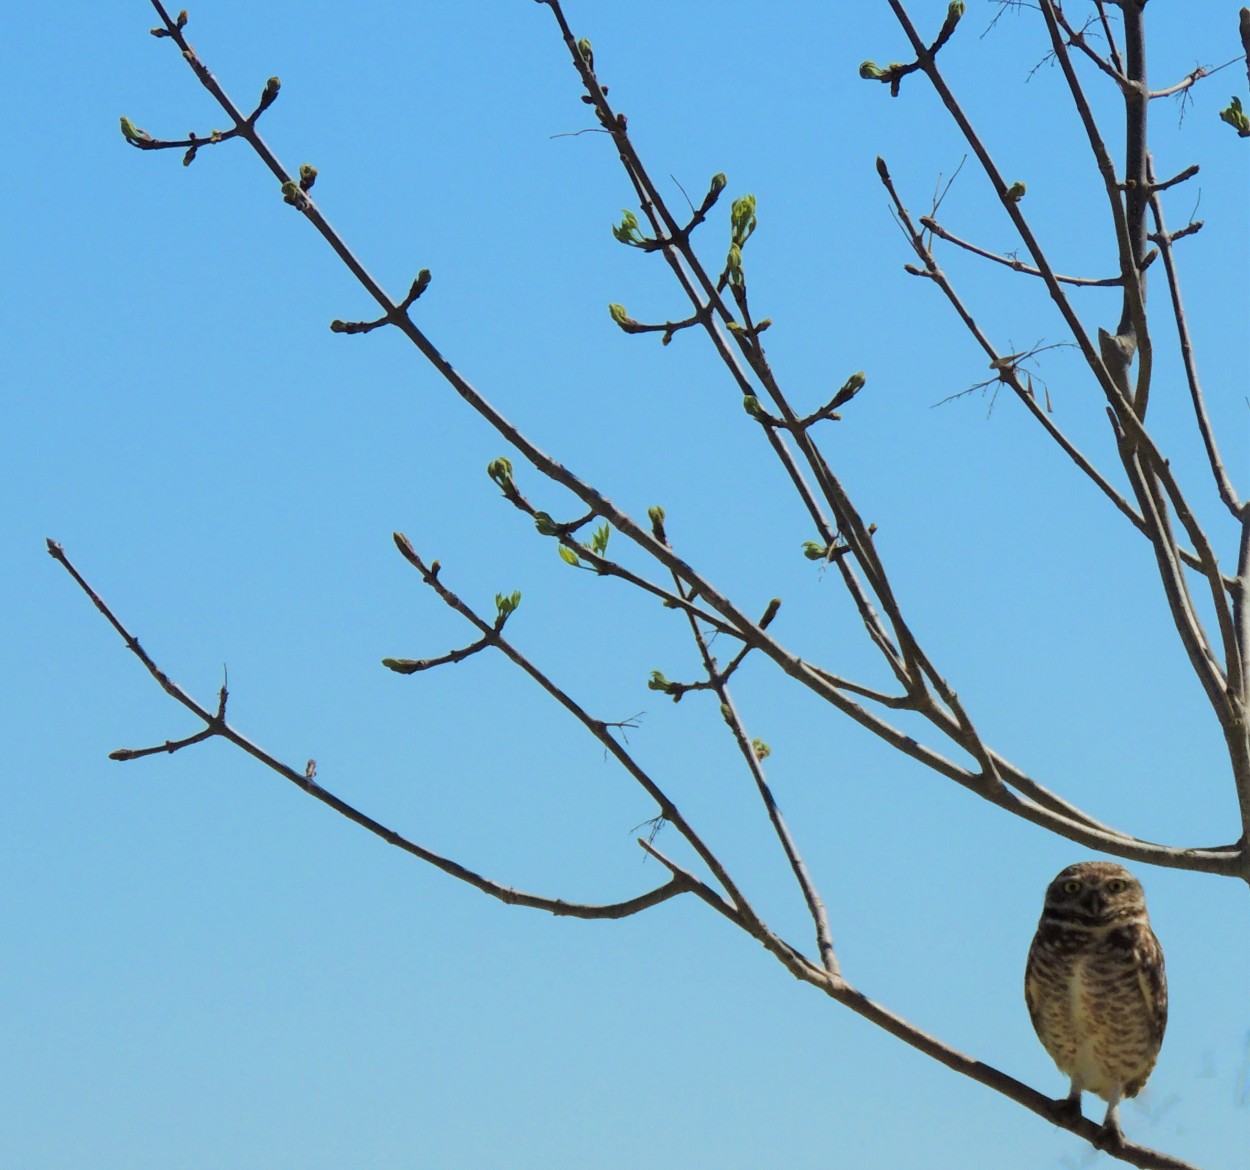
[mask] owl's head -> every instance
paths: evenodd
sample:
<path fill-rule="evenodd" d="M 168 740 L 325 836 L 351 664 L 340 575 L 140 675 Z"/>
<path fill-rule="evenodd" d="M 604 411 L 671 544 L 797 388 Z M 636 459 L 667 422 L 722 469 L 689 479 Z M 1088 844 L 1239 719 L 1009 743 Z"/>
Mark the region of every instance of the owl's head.
<path fill-rule="evenodd" d="M 1089 925 L 1121 922 L 1134 919 L 1144 921 L 1146 916 L 1144 893 L 1140 883 L 1127 869 L 1113 862 L 1089 861 L 1068 866 L 1056 876 L 1047 890 L 1045 912 L 1053 917 L 1079 921 Z"/>

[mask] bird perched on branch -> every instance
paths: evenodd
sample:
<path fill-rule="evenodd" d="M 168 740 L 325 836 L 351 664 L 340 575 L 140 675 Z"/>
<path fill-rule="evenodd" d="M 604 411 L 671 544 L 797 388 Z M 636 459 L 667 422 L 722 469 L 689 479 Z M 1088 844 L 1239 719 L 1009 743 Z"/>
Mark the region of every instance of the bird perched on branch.
<path fill-rule="evenodd" d="M 1149 922 L 1142 886 L 1130 872 L 1116 863 L 1093 861 L 1069 865 L 1049 885 L 1041 918 L 1030 949 L 1025 974 L 1025 997 L 1036 1033 L 1060 1070 L 1070 1078 L 1070 1093 L 1057 1107 L 1070 1116 L 1079 1116 L 1082 1091 L 1093 1092 L 1108 1103 L 1102 1136 L 1104 1144 L 1116 1145 L 1124 1141 L 1118 1118 L 1119 1102 L 1140 1093 L 1156 1063 L 1167 1021 L 1167 993 L 1163 952 Z"/>

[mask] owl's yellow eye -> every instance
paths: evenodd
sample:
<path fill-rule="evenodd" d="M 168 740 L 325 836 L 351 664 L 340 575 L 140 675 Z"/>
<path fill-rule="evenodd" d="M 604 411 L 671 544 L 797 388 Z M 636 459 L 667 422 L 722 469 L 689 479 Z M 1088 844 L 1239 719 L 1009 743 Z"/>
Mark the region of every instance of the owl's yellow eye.
<path fill-rule="evenodd" d="M 1111 893 L 1117 893 L 1121 892 L 1125 889 L 1127 884 L 1124 879 L 1112 878 L 1106 884 L 1107 891 Z"/>
<path fill-rule="evenodd" d="M 1073 879 L 1069 879 L 1064 883 L 1063 888 L 1064 892 L 1068 894 L 1074 894 L 1080 891 L 1082 884 L 1079 880 Z"/>

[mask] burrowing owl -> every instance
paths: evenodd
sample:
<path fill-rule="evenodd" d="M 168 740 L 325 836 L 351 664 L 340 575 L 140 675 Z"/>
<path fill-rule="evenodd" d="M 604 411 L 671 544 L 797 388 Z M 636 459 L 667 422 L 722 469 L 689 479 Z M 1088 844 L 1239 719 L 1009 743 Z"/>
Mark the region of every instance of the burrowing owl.
<path fill-rule="evenodd" d="M 1036 1033 L 1060 1070 L 1071 1078 L 1071 1091 L 1062 1107 L 1079 1114 L 1081 1091 L 1091 1091 L 1109 1103 L 1103 1129 L 1105 1141 L 1119 1143 L 1118 1105 L 1122 1099 L 1135 1097 L 1146 1083 L 1158 1056 L 1167 1020 L 1167 990 L 1162 950 L 1150 926 L 1141 884 L 1118 863 L 1092 861 L 1072 865 L 1060 872 L 1048 887 L 1042 916 L 1029 952 L 1025 981 L 1025 997 Z"/>

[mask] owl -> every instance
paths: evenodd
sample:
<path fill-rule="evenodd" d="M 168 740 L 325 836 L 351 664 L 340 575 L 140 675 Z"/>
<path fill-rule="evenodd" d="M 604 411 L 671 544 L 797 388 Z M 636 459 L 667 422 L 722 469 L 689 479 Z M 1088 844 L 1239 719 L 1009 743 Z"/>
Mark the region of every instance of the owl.
<path fill-rule="evenodd" d="M 1167 994 L 1163 953 L 1149 923 L 1142 886 L 1130 872 L 1116 863 L 1091 861 L 1071 865 L 1056 876 L 1047 890 L 1043 912 L 1029 952 L 1025 977 L 1025 998 L 1038 1038 L 1071 1084 L 1069 1096 L 1056 1104 L 1065 1113 L 1079 1115 L 1082 1091 L 1092 1091 L 1108 1103 L 1101 1142 L 1118 1145 L 1123 1139 L 1118 1120 L 1118 1104 L 1140 1093 L 1156 1062 L 1167 1021 Z"/>

